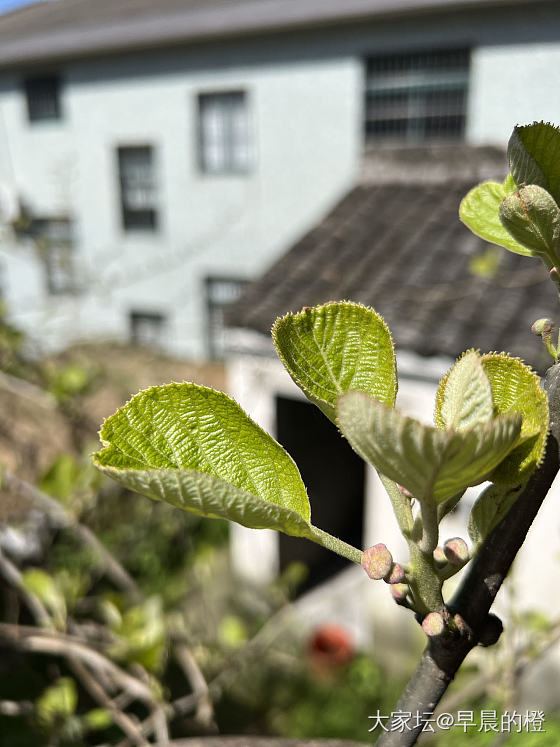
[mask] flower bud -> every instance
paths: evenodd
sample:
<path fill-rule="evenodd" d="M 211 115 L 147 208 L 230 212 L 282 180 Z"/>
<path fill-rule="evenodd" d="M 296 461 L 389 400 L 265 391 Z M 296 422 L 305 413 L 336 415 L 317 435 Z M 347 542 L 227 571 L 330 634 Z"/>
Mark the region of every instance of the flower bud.
<path fill-rule="evenodd" d="M 507 196 L 503 199 L 499 207 L 499 218 L 503 226 L 514 239 L 532 251 L 534 255 L 545 256 L 553 263 L 557 261 L 555 251 L 558 247 L 560 236 L 560 209 L 551 195 L 543 187 L 533 184 L 521 188 Z"/>
<path fill-rule="evenodd" d="M 378 544 L 369 548 L 362 553 L 361 564 L 369 577 L 375 580 L 381 580 L 391 572 L 393 564 L 393 559 L 391 553 L 383 543 Z"/>
<path fill-rule="evenodd" d="M 550 319 L 546 318 L 539 319 L 532 325 L 531 330 L 534 334 L 540 337 L 549 337 L 554 330 L 554 324 Z"/>
<path fill-rule="evenodd" d="M 443 616 L 438 612 L 431 612 L 422 620 L 422 628 L 428 637 L 439 637 L 444 631 L 446 627 Z"/>
<path fill-rule="evenodd" d="M 407 584 L 402 583 L 391 584 L 390 589 L 391 593 L 394 599 L 397 604 L 406 604 L 406 598 L 409 592 L 409 588 Z"/>
<path fill-rule="evenodd" d="M 405 581 L 405 573 L 403 568 L 399 563 L 394 563 L 389 573 L 384 577 L 384 581 L 389 584 L 397 584 L 401 583 Z"/>
<path fill-rule="evenodd" d="M 444 555 L 449 563 L 456 566 L 463 566 L 469 559 L 469 551 L 466 543 L 462 538 L 456 537 L 445 542 L 443 549 Z"/>
<path fill-rule="evenodd" d="M 438 566 L 442 566 L 447 564 L 447 559 L 445 555 L 444 551 L 442 547 L 438 545 L 433 552 L 433 557 L 435 562 Z"/>

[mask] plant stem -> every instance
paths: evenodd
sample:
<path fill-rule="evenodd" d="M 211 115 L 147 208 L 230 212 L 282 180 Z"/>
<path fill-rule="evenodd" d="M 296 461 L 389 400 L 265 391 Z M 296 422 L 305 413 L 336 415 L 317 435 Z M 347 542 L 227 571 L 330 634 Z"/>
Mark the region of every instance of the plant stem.
<path fill-rule="evenodd" d="M 401 532 L 405 538 L 409 537 L 412 531 L 414 523 L 410 501 L 399 489 L 396 483 L 383 475 L 379 474 L 380 479 L 387 492 L 392 504 L 395 515 Z"/>
<path fill-rule="evenodd" d="M 310 526 L 311 532 L 308 538 L 328 549 L 361 566 L 362 551 L 314 526 Z"/>

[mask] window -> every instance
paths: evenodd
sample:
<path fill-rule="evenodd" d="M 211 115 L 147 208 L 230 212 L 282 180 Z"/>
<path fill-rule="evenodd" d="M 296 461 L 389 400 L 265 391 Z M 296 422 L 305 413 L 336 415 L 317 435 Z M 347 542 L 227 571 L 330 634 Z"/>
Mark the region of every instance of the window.
<path fill-rule="evenodd" d="M 469 51 L 464 49 L 369 57 L 366 61 L 366 82 L 365 123 L 366 137 L 378 139 L 396 139 L 410 141 L 444 139 L 454 140 L 461 139 L 464 132 L 468 86 L 469 62 Z"/>
<path fill-rule="evenodd" d="M 30 218 L 28 225 L 18 233 L 33 240 L 44 263 L 48 292 L 52 295 L 76 292 L 76 282 L 74 262 L 74 242 L 73 223 L 68 217 Z"/>
<path fill-rule="evenodd" d="M 46 75 L 24 79 L 24 87 L 27 104 L 28 120 L 31 122 L 57 120 L 61 118 L 60 94 L 60 78 L 56 75 Z"/>
<path fill-rule="evenodd" d="M 198 99 L 199 111 L 199 161 L 201 170 L 206 173 L 217 174 L 236 174 L 249 172 L 250 164 L 250 152 L 247 98 L 244 91 L 200 94 Z"/>
<path fill-rule="evenodd" d="M 118 162 L 123 226 L 125 230 L 155 230 L 157 226 L 156 190 L 154 168 L 153 147 L 147 146 L 118 147 Z"/>
<path fill-rule="evenodd" d="M 129 317 L 131 342 L 136 345 L 153 348 L 160 349 L 164 347 L 165 338 L 166 318 L 163 314 L 159 313 L 139 311 L 131 311 Z"/>
<path fill-rule="evenodd" d="M 210 359 L 222 359 L 225 352 L 225 332 L 223 314 L 225 306 L 237 300 L 241 295 L 247 283 L 245 279 L 226 277 L 207 277 L 205 281 L 206 287 L 207 311 L 207 329 L 208 351 Z"/>

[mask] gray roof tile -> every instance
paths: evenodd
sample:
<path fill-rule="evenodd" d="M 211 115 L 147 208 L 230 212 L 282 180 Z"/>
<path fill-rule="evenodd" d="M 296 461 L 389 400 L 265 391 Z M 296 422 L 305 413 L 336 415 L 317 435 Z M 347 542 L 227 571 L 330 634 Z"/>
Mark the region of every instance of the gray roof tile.
<path fill-rule="evenodd" d="M 455 357 L 471 346 L 485 351 L 508 350 L 541 370 L 551 363 L 542 343 L 530 333 L 530 326 L 539 317 L 554 315 L 558 307 L 558 297 L 541 261 L 497 249 L 501 261 L 494 277 L 475 276 L 471 269 L 471 259 L 486 252 L 489 245 L 471 234 L 457 218 L 459 201 L 473 184 L 445 181 L 433 184 L 409 183 L 361 184 L 348 193 L 325 219 L 298 242 L 260 278 L 248 286 L 247 291 L 225 314 L 228 326 L 248 328 L 267 335 L 276 316 L 329 300 L 348 299 L 372 306 L 384 316 L 392 331 L 397 347 L 423 355 L 443 355 Z"/>

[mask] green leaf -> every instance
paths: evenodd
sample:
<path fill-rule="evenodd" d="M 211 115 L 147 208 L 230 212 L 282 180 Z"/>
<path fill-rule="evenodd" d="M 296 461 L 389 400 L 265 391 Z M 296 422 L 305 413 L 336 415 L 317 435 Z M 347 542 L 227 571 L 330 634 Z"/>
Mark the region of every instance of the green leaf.
<path fill-rule="evenodd" d="M 432 500 L 441 503 L 467 487 L 482 482 L 504 458 L 518 439 L 522 418 L 518 415 L 498 418 L 462 431 L 446 430 L 424 425 L 412 418 L 402 415 L 399 411 L 387 407 L 366 395 L 358 392 L 350 392 L 339 399 L 337 410 L 339 427 L 357 453 L 376 467 L 381 473 L 403 486 L 419 501 Z"/>
<path fill-rule="evenodd" d="M 294 462 L 281 446 L 250 419 L 234 401 L 222 393 L 190 383 L 174 384 L 150 388 L 137 394 L 104 423 L 100 435 L 105 448 L 94 455 L 94 464 L 101 470 L 130 489 L 203 516 L 229 519 L 252 528 L 274 528 L 300 537 L 310 534 L 310 507 L 305 487 Z"/>
<path fill-rule="evenodd" d="M 165 621 L 160 597 L 151 597 L 142 603 L 127 610 L 117 625 L 111 627 L 116 636 L 116 641 L 109 651 L 111 657 L 131 663 L 135 662 L 139 663 L 146 669 L 153 672 L 161 669 L 166 653 Z"/>
<path fill-rule="evenodd" d="M 25 588 L 39 599 L 54 617 L 58 627 L 62 627 L 66 619 L 67 615 L 66 601 L 54 578 L 40 568 L 29 568 L 22 573 L 22 581 Z"/>
<path fill-rule="evenodd" d="M 300 312 L 277 319 L 272 329 L 273 340 L 280 358 L 294 381 L 311 401 L 319 407 L 332 421 L 336 423 L 336 403 L 339 396 L 350 390 L 360 390 L 389 405 L 394 405 L 397 388 L 396 364 L 392 340 L 389 330 L 382 317 L 370 308 L 350 302 L 339 302 L 305 309 Z"/>
<path fill-rule="evenodd" d="M 468 351 L 453 367 L 443 381 L 443 386 L 441 394 L 441 407 L 437 409 L 441 422 L 436 423 L 441 427 L 462 430 L 487 421 L 493 416 L 492 392 L 489 380 L 484 372 L 480 359 L 474 351 Z"/>
<path fill-rule="evenodd" d="M 534 253 L 511 236 L 501 223 L 499 216 L 499 210 L 500 204 L 505 197 L 517 188 L 509 175 L 502 184 L 490 181 L 481 184 L 470 190 L 460 203 L 459 216 L 462 222 L 476 235 L 487 241 L 519 254 L 532 257 Z"/>
<path fill-rule="evenodd" d="M 502 519 L 513 505 L 524 488 L 524 484 L 513 487 L 491 484 L 481 494 L 477 499 L 471 511 L 468 522 L 468 533 L 474 545 L 479 546 L 493 529 Z"/>
<path fill-rule="evenodd" d="M 78 697 L 76 685 L 73 679 L 68 677 L 61 677 L 51 686 L 45 690 L 35 703 L 38 718 L 43 726 L 48 727 L 53 725 L 57 720 L 66 719 L 72 716 L 76 710 Z"/>
<path fill-rule="evenodd" d="M 509 356 L 504 353 L 490 353 L 481 356 L 482 365 L 491 385 L 495 413 L 501 415 L 517 413 L 522 414 L 522 426 L 517 445 L 493 473 L 492 481 L 504 485 L 517 485 L 526 481 L 543 459 L 548 431 L 549 417 L 548 401 L 545 393 L 541 387 L 539 377 L 526 365 L 521 360 Z"/>
<path fill-rule="evenodd" d="M 514 181 L 519 185 L 538 185 L 550 192 L 555 199 L 559 197 L 560 174 L 560 130 L 551 124 L 543 122 L 535 122 L 530 125 L 515 127 L 508 145 L 508 158 Z"/>

